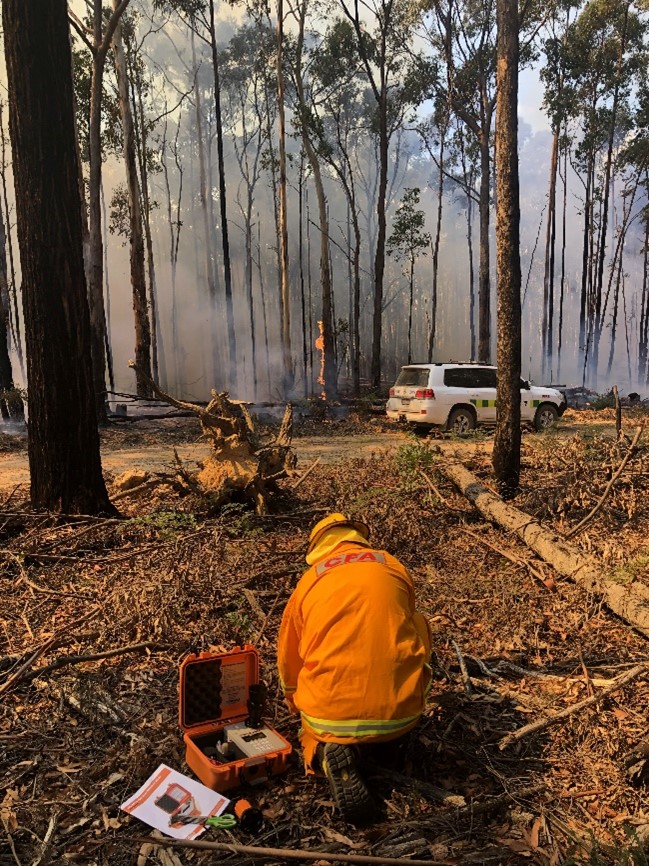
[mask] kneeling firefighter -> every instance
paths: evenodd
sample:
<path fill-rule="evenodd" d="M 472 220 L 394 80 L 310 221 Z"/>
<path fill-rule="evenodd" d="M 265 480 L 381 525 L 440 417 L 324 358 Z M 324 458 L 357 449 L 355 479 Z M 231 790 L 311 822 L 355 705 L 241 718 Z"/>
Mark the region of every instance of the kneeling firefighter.
<path fill-rule="evenodd" d="M 415 609 L 414 584 L 408 571 L 394 556 L 370 546 L 368 526 L 335 512 L 317 523 L 311 532 L 306 560 L 310 567 L 301 577 L 284 611 L 279 635 L 278 664 L 280 678 L 288 706 L 302 717 L 301 741 L 307 775 L 321 770 L 328 779 L 334 800 L 346 820 L 353 823 L 365 820 L 373 814 L 373 801 L 358 769 L 358 757 L 365 744 L 397 740 L 413 728 L 421 717 L 430 680 L 431 637 L 428 622 Z"/>

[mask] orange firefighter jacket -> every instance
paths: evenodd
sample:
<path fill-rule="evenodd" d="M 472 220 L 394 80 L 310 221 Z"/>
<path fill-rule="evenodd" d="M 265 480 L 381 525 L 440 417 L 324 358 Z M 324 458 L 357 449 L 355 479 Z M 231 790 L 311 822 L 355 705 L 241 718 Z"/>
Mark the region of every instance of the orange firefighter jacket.
<path fill-rule="evenodd" d="M 422 713 L 430 680 L 430 631 L 426 620 L 416 611 L 412 578 L 404 566 L 389 553 L 353 543 L 344 542 L 314 564 L 300 579 L 285 609 L 279 634 L 278 663 L 281 682 L 289 706 L 301 713 L 303 729 L 319 740 L 393 740 L 413 727 Z"/>

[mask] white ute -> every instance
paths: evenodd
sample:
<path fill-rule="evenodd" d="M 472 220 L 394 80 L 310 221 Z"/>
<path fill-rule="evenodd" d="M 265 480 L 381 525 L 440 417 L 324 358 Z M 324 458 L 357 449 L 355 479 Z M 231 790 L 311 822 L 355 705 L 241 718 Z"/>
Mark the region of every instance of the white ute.
<path fill-rule="evenodd" d="M 397 421 L 402 420 L 421 428 L 429 428 L 434 425 L 459 434 L 465 433 L 479 425 L 495 424 L 497 403 L 496 384 L 496 367 L 471 363 L 442 363 L 438 364 L 412 364 L 402 367 L 386 405 L 387 418 Z M 563 393 L 553 388 L 534 386 L 521 378 L 521 421 L 532 423 L 538 431 L 552 427 L 567 408 Z"/>

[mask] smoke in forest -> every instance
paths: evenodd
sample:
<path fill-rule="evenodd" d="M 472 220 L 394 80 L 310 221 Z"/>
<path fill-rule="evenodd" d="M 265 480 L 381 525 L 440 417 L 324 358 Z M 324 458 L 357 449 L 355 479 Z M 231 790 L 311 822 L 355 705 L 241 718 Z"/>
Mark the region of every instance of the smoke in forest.
<path fill-rule="evenodd" d="M 231 335 L 227 324 L 212 50 L 204 25 L 194 23 L 195 33 L 178 9 L 182 3 L 133 1 L 123 20 L 132 102 L 137 130 L 140 194 L 147 191 L 152 254 L 146 281 L 156 305 L 157 363 L 160 383 L 178 396 L 205 400 L 213 387 L 250 400 L 277 400 L 283 396 L 284 354 L 282 342 L 278 218 L 277 108 L 273 42 L 275 21 L 219 6 L 215 33 L 218 52 L 236 355 L 234 378 L 228 367 Z M 315 345 L 323 315 L 321 272 L 321 221 L 313 171 L 305 154 L 303 124 L 317 147 L 325 194 L 332 282 L 331 318 L 340 392 L 349 391 L 353 375 L 353 219 L 343 185 L 353 179 L 360 239 L 359 366 L 361 384 L 371 379 L 374 255 L 377 233 L 376 197 L 379 177 L 371 89 L 360 68 L 353 80 L 317 67 L 319 51 L 332 50 L 333 28 L 344 18 L 335 3 L 319 19 L 308 22 L 299 66 L 296 21 L 288 21 L 285 41 L 287 134 L 287 210 L 293 395 L 318 396 L 321 359 Z M 551 144 L 550 125 L 534 128 L 520 120 L 520 153 L 523 374 L 538 382 L 587 383 L 603 392 L 615 381 L 622 389 L 643 389 L 638 359 L 646 315 L 645 231 L 640 214 L 647 201 L 647 186 L 637 188 L 630 204 L 632 167 L 614 167 L 607 221 L 599 368 L 593 371 L 584 352 L 582 291 L 585 199 L 584 172 L 574 166 L 580 131 L 575 120 L 570 158 L 561 157 L 554 229 L 553 296 L 547 299 L 546 241 Z M 415 255 L 412 309 L 406 256 L 386 256 L 381 351 L 383 381 L 391 380 L 406 359 L 409 319 L 412 360 L 426 360 L 433 314 L 435 318 L 434 361 L 476 358 L 480 242 L 478 210 L 480 175 L 476 154 L 456 117 L 448 120 L 445 157 L 440 150 L 440 114 L 432 98 L 406 108 L 390 141 L 386 209 L 388 241 L 406 189 L 419 189 L 419 204 L 430 243 Z M 134 392 L 135 381 L 126 361 L 134 354 L 134 326 L 120 121 L 115 106 L 115 69 L 110 61 L 104 74 L 103 173 L 105 262 L 104 281 L 116 392 Z M 496 322 L 495 223 L 492 199 L 490 224 L 492 357 L 495 353 Z M 433 242 L 441 209 L 436 299 L 433 303 Z M 590 255 L 597 253 L 601 197 L 594 206 Z M 89 53 L 72 31 L 78 70 L 90 63 Z M 79 93 L 80 130 L 87 124 L 88 98 Z M 5 218 L 17 254 L 11 201 Z M 298 74 L 311 112 L 299 105 Z M 438 195 L 440 169 L 445 176 L 441 208 Z M 429 122 L 427 145 L 416 127 Z M 341 35 L 336 51 L 352 50 Z M 71 3 L 81 20 L 85 12 L 82 3 Z M 344 136 L 340 152 L 327 143 Z M 616 140 L 616 153 L 625 144 L 621 132 Z M 596 156 L 601 178 L 602 149 Z"/>

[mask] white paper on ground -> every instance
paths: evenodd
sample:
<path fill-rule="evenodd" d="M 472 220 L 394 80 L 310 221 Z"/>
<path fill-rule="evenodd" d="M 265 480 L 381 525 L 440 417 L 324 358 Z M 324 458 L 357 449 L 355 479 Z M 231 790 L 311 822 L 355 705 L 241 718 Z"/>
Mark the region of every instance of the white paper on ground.
<path fill-rule="evenodd" d="M 162 763 L 137 792 L 121 805 L 121 809 L 167 835 L 179 839 L 194 839 L 206 829 L 202 824 L 174 824 L 174 816 L 216 816 L 222 813 L 230 801 L 217 792 L 163 764 Z"/>

